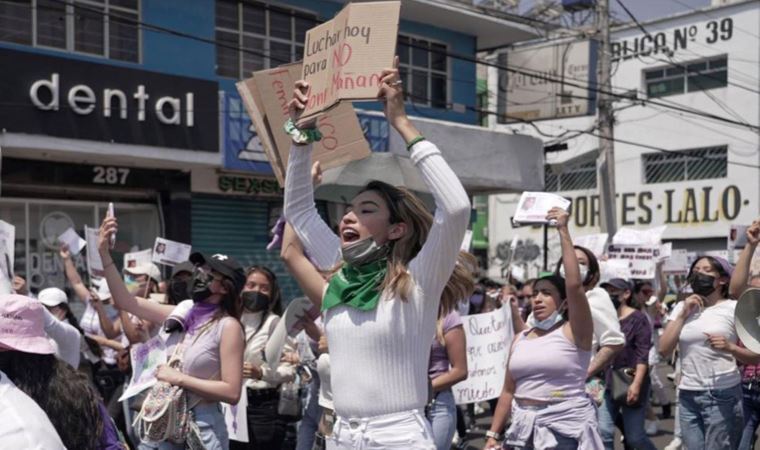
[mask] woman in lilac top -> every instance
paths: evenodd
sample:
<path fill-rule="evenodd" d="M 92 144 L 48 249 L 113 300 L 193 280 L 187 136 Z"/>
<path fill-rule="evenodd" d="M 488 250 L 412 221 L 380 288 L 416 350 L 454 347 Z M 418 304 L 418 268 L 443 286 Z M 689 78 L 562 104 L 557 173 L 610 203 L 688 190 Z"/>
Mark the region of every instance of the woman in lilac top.
<path fill-rule="evenodd" d="M 117 231 L 118 225 L 115 217 L 106 217 L 101 226 L 98 239 L 98 249 L 103 265 L 104 274 L 116 306 L 142 319 L 155 323 L 164 323 L 168 336 L 163 334 L 168 356 L 176 352 L 182 356 L 181 371 L 167 365 L 158 366 L 156 379 L 183 388 L 187 395 L 188 406 L 193 412 L 192 419 L 197 425 L 199 436 L 206 450 L 229 450 L 229 438 L 219 402 L 235 404 L 239 401 L 242 385 L 244 338 L 243 330 L 240 322 L 241 308 L 239 296 L 245 282 L 244 270 L 233 258 L 220 254 L 209 256 L 194 252 L 189 259 L 195 266 L 192 288 L 192 300 L 187 300 L 176 306 L 159 304 L 130 294 L 110 254 L 110 243 Z M 150 441 L 146 438 L 139 445 L 140 450 L 174 450 L 186 448 L 184 443 Z M 172 324 L 182 324 L 180 333 Z"/>
<path fill-rule="evenodd" d="M 437 450 L 448 450 L 451 446 L 452 439 L 456 429 L 456 406 L 451 388 L 455 384 L 467 378 L 466 342 L 460 315 L 456 310 L 452 310 L 443 317 L 439 317 L 437 324 L 436 336 L 431 347 L 429 369 L 428 373 L 431 381 L 433 396 L 432 401 L 428 406 L 426 415 L 431 424 L 434 442 Z"/>
<path fill-rule="evenodd" d="M 656 448 L 646 434 L 644 424 L 649 394 L 648 373 L 649 352 L 652 346 L 650 325 L 647 316 L 639 310 L 632 307 L 633 299 L 633 287 L 628 281 L 618 278 L 602 284 L 601 287 L 607 290 L 618 313 L 621 329 L 625 336 L 625 345 L 623 350 L 617 354 L 611 367 L 607 367 L 606 378 L 608 391 L 605 396 L 604 403 L 599 409 L 599 422 L 602 438 L 606 448 L 610 450 L 614 449 L 614 427 L 615 418 L 618 414 L 622 415 L 625 441 L 629 447 L 644 450 L 652 450 Z M 617 403 L 609 390 L 611 385 L 612 373 L 616 369 L 630 369 L 634 371 L 634 378 L 628 389 L 627 396 L 624 403 Z"/>
<path fill-rule="evenodd" d="M 511 424 L 506 434 L 504 445 L 513 448 L 526 449 L 541 448 L 566 449 L 602 449 L 602 443 L 597 430 L 595 408 L 585 391 L 585 381 L 591 356 L 593 321 L 580 274 L 579 264 L 568 228 L 569 213 L 555 207 L 547 213 L 546 221 L 556 221 L 562 250 L 562 260 L 566 278 L 554 274 L 538 279 L 533 286 L 532 307 L 536 326 L 514 337 L 503 389 L 488 432 L 486 449 L 498 448 L 499 434 L 511 417 Z"/>

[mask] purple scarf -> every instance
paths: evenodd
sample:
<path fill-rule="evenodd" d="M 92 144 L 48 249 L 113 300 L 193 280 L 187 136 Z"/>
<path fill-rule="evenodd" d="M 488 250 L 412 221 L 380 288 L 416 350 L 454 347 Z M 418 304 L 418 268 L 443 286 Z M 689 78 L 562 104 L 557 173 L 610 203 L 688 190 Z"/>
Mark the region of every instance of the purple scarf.
<path fill-rule="evenodd" d="M 185 319 L 185 329 L 189 335 L 193 335 L 197 329 L 208 322 L 218 310 L 220 306 L 219 304 L 212 304 L 204 302 L 198 302 L 193 305 Z"/>

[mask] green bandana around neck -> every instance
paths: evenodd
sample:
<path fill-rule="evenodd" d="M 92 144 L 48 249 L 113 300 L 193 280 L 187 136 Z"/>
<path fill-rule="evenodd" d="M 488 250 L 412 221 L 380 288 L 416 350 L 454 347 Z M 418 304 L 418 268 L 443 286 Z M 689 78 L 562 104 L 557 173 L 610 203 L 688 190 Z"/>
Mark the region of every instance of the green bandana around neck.
<path fill-rule="evenodd" d="M 360 266 L 344 265 L 341 270 L 330 279 L 322 304 L 322 312 L 339 305 L 347 305 L 365 311 L 374 309 L 378 304 L 381 292 L 377 289 L 384 279 L 387 271 L 387 259 L 380 260 Z"/>

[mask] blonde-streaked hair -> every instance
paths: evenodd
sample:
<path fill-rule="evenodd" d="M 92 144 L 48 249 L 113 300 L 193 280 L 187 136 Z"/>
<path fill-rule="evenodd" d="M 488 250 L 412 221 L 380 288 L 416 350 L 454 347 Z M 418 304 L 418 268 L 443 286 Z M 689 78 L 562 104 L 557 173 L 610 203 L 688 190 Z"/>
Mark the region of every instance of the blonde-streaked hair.
<path fill-rule="evenodd" d="M 414 288 L 413 281 L 407 270 L 407 265 L 419 252 L 426 241 L 433 222 L 433 215 L 429 212 L 420 199 L 409 190 L 403 187 L 396 187 L 380 181 L 370 181 L 361 192 L 374 191 L 385 200 L 389 210 L 389 220 L 391 224 L 402 223 L 407 224 L 407 230 L 402 237 L 389 243 L 390 249 L 388 256 L 388 269 L 385 279 L 379 287 L 380 292 L 388 289 L 405 301 L 409 298 Z M 443 317 L 456 307 L 458 301 L 471 295 L 474 288 L 474 279 L 472 275 L 477 266 L 476 258 L 468 253 L 460 251 L 454 270 L 442 292 L 439 316 Z"/>

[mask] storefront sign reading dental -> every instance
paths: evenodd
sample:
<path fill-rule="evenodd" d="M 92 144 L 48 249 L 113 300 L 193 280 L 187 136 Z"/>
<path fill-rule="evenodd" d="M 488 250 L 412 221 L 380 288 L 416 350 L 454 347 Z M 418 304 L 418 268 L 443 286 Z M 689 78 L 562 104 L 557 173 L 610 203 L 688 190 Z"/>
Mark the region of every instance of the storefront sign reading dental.
<path fill-rule="evenodd" d="M 164 74 L 7 49 L 0 49 L 0 66 L 14 69 L 0 71 L 0 122 L 6 132 L 46 135 L 69 138 L 216 152 L 218 148 L 218 86 L 216 82 Z"/>

